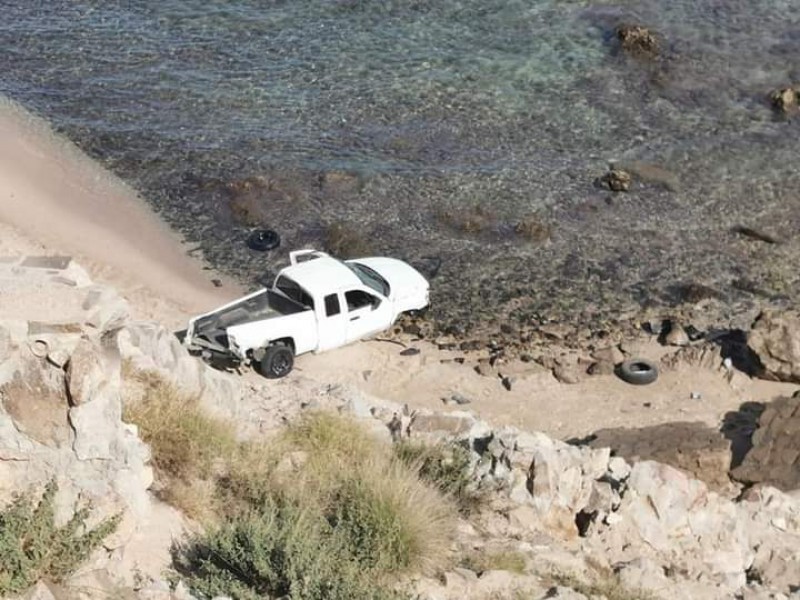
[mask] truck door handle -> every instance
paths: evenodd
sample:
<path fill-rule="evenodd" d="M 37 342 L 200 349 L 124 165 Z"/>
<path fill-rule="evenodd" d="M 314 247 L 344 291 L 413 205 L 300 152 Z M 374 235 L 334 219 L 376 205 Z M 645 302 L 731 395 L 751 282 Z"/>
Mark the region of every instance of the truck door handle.
<path fill-rule="evenodd" d="M 361 316 L 355 316 L 350 318 L 350 321 L 355 321 L 361 318 L 359 317 Z"/>

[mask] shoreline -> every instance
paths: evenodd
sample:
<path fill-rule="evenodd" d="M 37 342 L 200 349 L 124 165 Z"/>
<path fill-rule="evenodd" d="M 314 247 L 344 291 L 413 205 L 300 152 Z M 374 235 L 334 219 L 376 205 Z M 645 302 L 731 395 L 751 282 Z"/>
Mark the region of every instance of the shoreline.
<path fill-rule="evenodd" d="M 587 376 L 586 367 L 593 351 L 618 346 L 623 338 L 627 355 L 659 360 L 677 350 L 659 345 L 653 336 L 621 326 L 602 338 L 591 337 L 574 346 L 557 328 L 551 327 L 529 343 L 542 353 L 541 357 L 521 359 L 513 349 L 493 353 L 492 347 L 452 343 L 430 335 L 404 337 L 405 342 L 421 350 L 416 356 L 402 356 L 397 345 L 371 341 L 353 344 L 337 351 L 297 357 L 297 377 L 276 386 L 312 385 L 322 390 L 345 384 L 363 393 L 408 405 L 409 409 L 470 410 L 485 420 L 544 432 L 562 438 L 586 435 L 602 427 L 641 427 L 689 418 L 716 427 L 723 415 L 749 400 L 763 400 L 794 389 L 789 385 L 739 378 L 732 384 L 719 369 L 679 361 L 678 368 L 666 370 L 658 381 L 644 389 L 626 384 L 610 373 Z M 130 302 L 135 318 L 160 322 L 174 331 L 184 326 L 188 317 L 206 311 L 240 294 L 239 286 L 227 280 L 219 289 L 209 281 L 219 276 L 190 255 L 177 236 L 126 186 L 70 143 L 55 136 L 42 121 L 18 110 L 0 110 L 0 180 L 4 185 L 4 200 L 0 208 L 0 254 L 70 254 L 86 268 L 95 281 L 112 285 Z M 571 385 L 555 377 L 553 366 L 569 364 L 582 372 L 581 380 Z M 447 402 L 455 394 L 471 399 L 465 407 Z M 692 393 L 700 392 L 705 400 L 699 405 Z M 244 372 L 244 378 L 261 378 L 256 373 Z"/>

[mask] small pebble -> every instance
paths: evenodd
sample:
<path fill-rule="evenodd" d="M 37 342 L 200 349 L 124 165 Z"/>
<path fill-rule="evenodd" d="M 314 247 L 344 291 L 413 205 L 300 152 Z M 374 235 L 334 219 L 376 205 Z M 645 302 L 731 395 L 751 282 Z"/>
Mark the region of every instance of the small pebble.
<path fill-rule="evenodd" d="M 443 404 L 454 404 L 461 405 L 470 404 L 471 400 L 459 393 L 454 393 L 448 398 L 442 398 Z"/>
<path fill-rule="evenodd" d="M 698 392 L 691 392 L 690 397 L 693 400 L 697 400 L 702 399 L 702 395 Z"/>
<path fill-rule="evenodd" d="M 400 354 L 402 356 L 411 356 L 416 355 L 420 353 L 420 350 L 417 348 L 411 347 L 413 348 L 407 348 L 401 351 Z"/>

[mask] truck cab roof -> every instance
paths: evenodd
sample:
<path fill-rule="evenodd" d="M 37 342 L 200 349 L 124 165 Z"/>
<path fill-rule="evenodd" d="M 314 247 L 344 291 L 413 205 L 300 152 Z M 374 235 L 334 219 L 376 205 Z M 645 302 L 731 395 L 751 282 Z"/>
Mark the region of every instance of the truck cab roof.
<path fill-rule="evenodd" d="M 307 293 L 316 298 L 335 292 L 345 287 L 363 287 L 362 283 L 356 274 L 343 262 L 322 253 L 316 253 L 312 256 L 285 268 L 279 273 L 279 277 L 287 276 L 303 288 Z"/>

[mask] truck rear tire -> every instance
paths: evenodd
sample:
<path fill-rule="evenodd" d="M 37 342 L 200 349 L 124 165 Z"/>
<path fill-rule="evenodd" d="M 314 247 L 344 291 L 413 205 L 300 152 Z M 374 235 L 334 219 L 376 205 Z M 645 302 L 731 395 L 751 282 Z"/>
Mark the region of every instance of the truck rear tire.
<path fill-rule="evenodd" d="M 272 379 L 276 379 L 284 377 L 290 373 L 293 367 L 294 359 L 294 354 L 291 348 L 285 345 L 274 345 L 266 348 L 263 358 L 258 362 L 258 369 L 261 374 L 267 378 Z"/>

